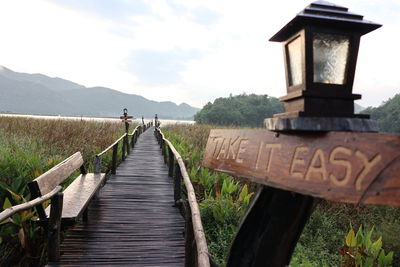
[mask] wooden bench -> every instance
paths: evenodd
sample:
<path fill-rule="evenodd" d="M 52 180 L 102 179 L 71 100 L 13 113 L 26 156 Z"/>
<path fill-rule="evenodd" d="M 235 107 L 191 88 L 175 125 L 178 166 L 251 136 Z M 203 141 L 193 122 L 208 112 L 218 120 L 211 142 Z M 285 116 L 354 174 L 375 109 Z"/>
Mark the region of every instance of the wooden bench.
<path fill-rule="evenodd" d="M 91 199 L 95 196 L 105 178 L 105 173 L 86 173 L 84 166 L 84 162 L 81 153 L 77 152 L 32 181 L 28 185 L 32 199 L 42 196 L 50 192 L 58 185 L 64 181 L 75 171 L 79 168 L 81 173 L 63 192 L 64 196 L 62 212 L 61 216 L 63 224 L 67 223 L 68 224 L 76 222 L 82 215 L 85 221 L 87 217 L 87 208 Z M 42 204 L 36 206 L 40 221 L 47 221 L 50 214 L 50 206 L 45 209 Z"/>

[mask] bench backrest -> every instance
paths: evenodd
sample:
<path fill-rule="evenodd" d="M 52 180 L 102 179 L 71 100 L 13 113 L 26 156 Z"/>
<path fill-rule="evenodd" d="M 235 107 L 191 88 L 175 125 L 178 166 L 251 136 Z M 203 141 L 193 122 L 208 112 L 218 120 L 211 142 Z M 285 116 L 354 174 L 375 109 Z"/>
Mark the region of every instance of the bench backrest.
<path fill-rule="evenodd" d="M 87 174 L 83 165 L 84 163 L 82 156 L 80 152 L 77 152 L 71 156 L 38 177 L 28 184 L 29 189 L 31 193 L 31 198 L 33 199 L 39 197 L 48 193 L 52 191 L 55 187 L 61 183 L 66 179 L 76 170 L 80 168 L 82 174 Z M 46 216 L 42 205 L 38 205 L 36 208 L 41 219 L 46 218 Z"/>
<path fill-rule="evenodd" d="M 82 166 L 84 162 L 82 156 L 80 152 L 77 152 L 71 156 L 60 163 L 56 165 L 52 168 L 35 179 L 34 180 L 38 185 L 41 194 L 43 195 L 51 191 L 58 185 L 64 181 L 67 178 L 76 170 Z"/>

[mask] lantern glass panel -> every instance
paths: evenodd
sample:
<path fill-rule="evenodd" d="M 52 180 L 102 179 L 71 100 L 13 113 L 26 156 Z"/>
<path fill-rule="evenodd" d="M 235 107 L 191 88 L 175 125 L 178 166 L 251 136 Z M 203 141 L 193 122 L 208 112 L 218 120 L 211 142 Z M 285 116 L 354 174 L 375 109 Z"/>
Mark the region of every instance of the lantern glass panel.
<path fill-rule="evenodd" d="M 298 85 L 302 83 L 302 50 L 301 40 L 300 36 L 295 39 L 289 43 L 287 45 L 287 50 L 289 77 L 289 86 Z"/>
<path fill-rule="evenodd" d="M 344 35 L 323 33 L 313 33 L 313 56 L 314 82 L 330 84 L 346 84 L 346 68 L 348 59 L 350 38 Z"/>

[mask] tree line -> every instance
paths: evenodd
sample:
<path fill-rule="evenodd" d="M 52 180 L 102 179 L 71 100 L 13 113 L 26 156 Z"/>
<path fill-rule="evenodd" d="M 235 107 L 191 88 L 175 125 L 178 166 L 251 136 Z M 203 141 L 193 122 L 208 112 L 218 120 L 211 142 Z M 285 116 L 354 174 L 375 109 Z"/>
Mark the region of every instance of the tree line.
<path fill-rule="evenodd" d="M 396 94 L 395 96 L 382 103 L 379 107 L 369 107 L 361 112 L 365 114 L 370 114 L 371 118 L 376 121 L 381 132 L 400 133 L 400 94 Z"/>
<path fill-rule="evenodd" d="M 214 103 L 208 102 L 194 117 L 195 122 L 201 124 L 224 125 L 258 127 L 263 127 L 263 120 L 270 117 L 274 114 L 284 112 L 283 104 L 276 98 L 266 95 L 246 94 L 242 94 L 234 96 L 231 95 L 226 98 L 217 98 Z M 376 121 L 381 132 L 400 133 L 400 94 L 396 94 L 395 96 L 382 103 L 379 107 L 368 107 L 360 113 L 370 114 L 372 119 Z"/>
<path fill-rule="evenodd" d="M 195 122 L 201 124 L 225 125 L 240 126 L 259 127 L 263 127 L 263 122 L 265 118 L 272 117 L 272 114 L 284 112 L 283 104 L 276 98 L 266 95 L 246 94 L 242 94 L 234 96 L 231 95 L 226 98 L 217 98 L 214 103 L 208 102 L 194 117 Z"/>

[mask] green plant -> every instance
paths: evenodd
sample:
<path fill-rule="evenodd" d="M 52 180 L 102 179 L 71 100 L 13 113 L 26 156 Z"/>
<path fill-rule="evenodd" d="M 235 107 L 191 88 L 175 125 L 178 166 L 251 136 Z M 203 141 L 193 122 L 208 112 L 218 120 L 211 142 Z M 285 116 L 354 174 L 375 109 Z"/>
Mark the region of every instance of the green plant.
<path fill-rule="evenodd" d="M 394 253 L 392 251 L 386 254 L 385 253 L 384 249 L 382 249 L 382 237 L 379 237 L 374 243 L 371 239 L 374 228 L 368 231 L 367 229 L 363 230 L 362 224 L 358 230 L 356 234 L 353 228 L 350 229 L 345 238 L 345 247 L 341 249 L 344 259 L 343 266 L 363 266 L 368 267 L 377 266 L 381 267 L 386 266 L 390 266 L 392 265 Z"/>
<path fill-rule="evenodd" d="M 39 237 L 40 227 L 32 222 L 32 218 L 35 218 L 35 213 L 32 209 L 28 209 L 15 214 L 4 221 L 0 222 L 0 245 L 4 242 L 6 242 L 20 248 L 23 252 L 24 257 L 40 259 L 43 245 Z M 15 192 L 8 188 L 4 183 L 0 182 L 0 189 L 5 192 L 8 197 L 6 197 L 2 207 L 4 210 L 13 206 L 27 202 L 25 198 L 22 195 Z"/>

